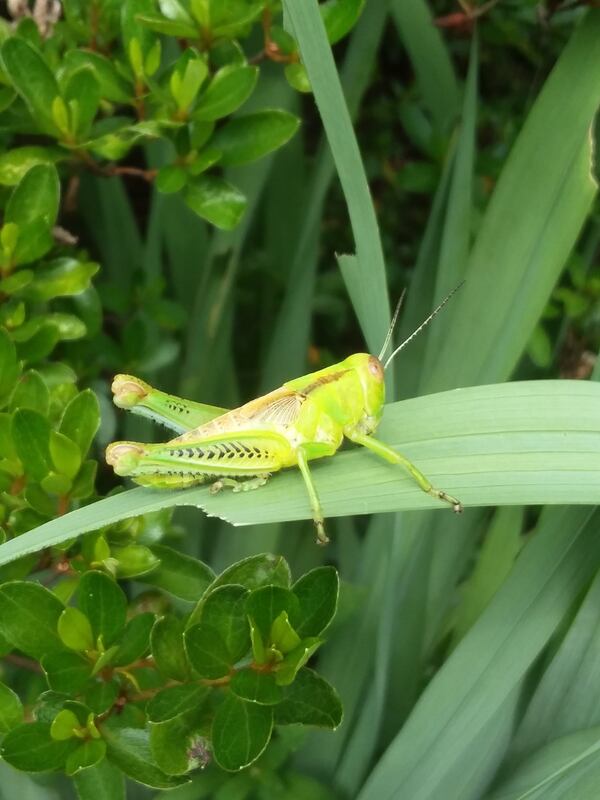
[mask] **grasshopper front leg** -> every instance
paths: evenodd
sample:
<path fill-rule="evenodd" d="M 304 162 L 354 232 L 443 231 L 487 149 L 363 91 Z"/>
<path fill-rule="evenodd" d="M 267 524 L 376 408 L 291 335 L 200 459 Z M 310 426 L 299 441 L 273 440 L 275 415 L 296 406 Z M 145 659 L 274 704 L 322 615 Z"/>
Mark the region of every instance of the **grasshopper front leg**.
<path fill-rule="evenodd" d="M 310 458 L 322 457 L 334 454 L 336 449 L 333 445 L 329 445 L 324 443 L 307 443 L 299 446 L 296 450 L 297 462 L 307 490 L 314 523 L 317 531 L 317 543 L 321 545 L 326 545 L 330 541 L 325 531 L 324 518 L 319 498 L 312 477 L 308 464 Z"/>
<path fill-rule="evenodd" d="M 423 491 L 436 498 L 451 505 L 455 513 L 460 513 L 464 510 L 460 501 L 442 490 L 435 488 L 421 471 L 406 458 L 375 438 L 369 435 L 362 434 L 354 430 L 345 430 L 344 435 L 352 441 L 365 447 L 389 462 L 403 466 L 415 480 Z"/>

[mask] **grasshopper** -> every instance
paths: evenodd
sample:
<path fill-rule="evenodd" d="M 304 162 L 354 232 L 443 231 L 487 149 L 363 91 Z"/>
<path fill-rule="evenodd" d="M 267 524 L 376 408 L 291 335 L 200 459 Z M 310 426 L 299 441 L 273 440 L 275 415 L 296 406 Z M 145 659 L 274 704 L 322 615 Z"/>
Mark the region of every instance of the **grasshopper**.
<path fill-rule="evenodd" d="M 154 389 L 142 380 L 129 375 L 115 375 L 112 387 L 115 405 L 161 423 L 181 434 L 165 443 L 114 442 L 107 447 L 106 460 L 118 475 L 131 477 L 137 484 L 162 489 L 176 489 L 212 481 L 210 491 L 214 493 L 230 486 L 234 492 L 252 490 L 265 484 L 273 472 L 298 465 L 305 483 L 319 544 L 327 544 L 323 513 L 309 465 L 313 460 L 334 455 L 345 438 L 368 449 L 390 463 L 403 467 L 414 479 L 422 490 L 451 506 L 456 513 L 463 511 L 461 502 L 441 489 L 435 488 L 420 470 L 405 457 L 373 436 L 382 417 L 385 398 L 384 372 L 393 359 L 436 315 L 460 287 L 456 287 L 408 338 L 384 360 L 402 302 L 401 297 L 379 356 L 357 353 L 336 364 L 287 382 L 283 386 L 236 409 L 231 410 L 185 400 Z"/>

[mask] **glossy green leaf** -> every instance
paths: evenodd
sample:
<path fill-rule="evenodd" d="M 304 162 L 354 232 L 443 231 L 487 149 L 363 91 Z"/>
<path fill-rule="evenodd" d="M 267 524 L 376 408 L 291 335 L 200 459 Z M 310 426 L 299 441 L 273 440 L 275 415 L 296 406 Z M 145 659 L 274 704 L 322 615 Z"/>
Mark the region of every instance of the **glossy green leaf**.
<path fill-rule="evenodd" d="M 97 571 L 88 571 L 82 576 L 77 591 L 77 600 L 79 608 L 89 620 L 95 641 L 101 636 L 104 647 L 110 646 L 121 634 L 125 626 L 127 602 L 124 593 L 114 580 L 104 573 Z"/>
<path fill-rule="evenodd" d="M 12 263 L 19 266 L 31 263 L 41 258 L 53 247 L 54 243 L 49 225 L 43 219 L 39 218 L 29 222 L 24 225 L 19 227 L 17 240 L 12 257 Z"/>
<path fill-rule="evenodd" d="M 229 650 L 222 635 L 218 631 L 206 624 L 200 623 L 192 626 L 185 631 L 185 648 L 189 662 L 200 677 L 211 679 L 217 679 L 228 675 L 233 665 Z"/>
<path fill-rule="evenodd" d="M 163 722 L 150 724 L 150 743 L 152 752 L 158 766 L 169 775 L 183 775 L 196 767 L 196 752 L 199 744 L 203 743 L 206 750 L 208 744 L 203 734 L 203 730 L 201 714 L 191 711 L 179 715 Z"/>
<path fill-rule="evenodd" d="M 266 110 L 234 118 L 217 130 L 210 140 L 211 147 L 221 152 L 220 163 L 227 167 L 249 163 L 258 159 L 279 148 L 289 140 L 297 130 L 299 123 L 298 118 L 288 112 L 281 110 Z"/>
<path fill-rule="evenodd" d="M 0 683 L 0 734 L 4 734 L 23 722 L 23 709 L 22 704 L 17 694 L 10 688 L 3 683 Z"/>
<path fill-rule="evenodd" d="M 73 740 L 58 741 L 51 738 L 50 733 L 50 724 L 42 722 L 34 722 L 21 725 L 10 731 L 3 740 L 0 750 L 3 759 L 16 769 L 28 772 L 43 772 L 58 769 L 64 766 L 67 756 L 77 746 Z"/>
<path fill-rule="evenodd" d="M 190 48 L 183 53 L 177 62 L 169 82 L 169 88 L 178 108 L 179 112 L 186 113 L 198 94 L 201 86 L 208 74 L 208 67 L 204 59 L 197 55 L 195 51 Z"/>
<path fill-rule="evenodd" d="M 123 773 L 106 759 L 74 775 L 73 780 L 79 800 L 125 800 L 125 782 Z"/>
<path fill-rule="evenodd" d="M 51 738 L 58 741 L 62 741 L 73 738 L 76 730 L 80 729 L 80 721 L 74 712 L 69 709 L 63 709 L 57 714 L 52 723 L 50 729 L 50 734 Z"/>
<path fill-rule="evenodd" d="M 85 688 L 83 696 L 83 701 L 87 707 L 97 715 L 103 714 L 111 709 L 115 703 L 118 697 L 120 689 L 119 683 L 114 679 L 110 681 L 105 681 L 93 682 Z"/>
<path fill-rule="evenodd" d="M 276 681 L 279 686 L 287 686 L 296 680 L 298 673 L 308 662 L 312 656 L 323 643 L 323 639 L 316 637 L 307 637 L 300 642 L 295 648 L 286 653 L 282 661 L 277 664 L 277 668 L 275 673 Z"/>
<path fill-rule="evenodd" d="M 5 221 L 15 223 L 22 229 L 28 224 L 41 220 L 49 227 L 53 226 L 57 218 L 60 196 L 60 188 L 57 171 L 53 164 L 38 164 L 31 167 L 16 186 L 12 193 L 6 208 Z"/>
<path fill-rule="evenodd" d="M 151 611 L 134 615 L 127 623 L 124 630 L 121 643 L 112 663 L 117 666 L 126 666 L 144 657 L 150 649 L 150 637 L 152 628 L 155 622 L 155 616 Z"/>
<path fill-rule="evenodd" d="M 39 373 L 35 370 L 28 370 L 20 378 L 11 397 L 10 406 L 11 410 L 15 410 L 25 408 L 37 412 L 43 416 L 48 414 L 50 399 L 49 391 L 44 381 Z"/>
<path fill-rule="evenodd" d="M 189 683 L 165 688 L 152 697 L 145 708 L 150 722 L 162 722 L 173 718 L 185 712 L 191 711 L 199 708 L 211 691 L 206 687 L 196 684 Z"/>
<path fill-rule="evenodd" d="M 164 17 L 171 20 L 175 20 L 188 23 L 193 25 L 193 18 L 186 9 L 186 5 L 178 0 L 159 0 L 158 5 L 160 10 Z"/>
<path fill-rule="evenodd" d="M 48 65 L 37 48 L 20 37 L 10 37 L 2 44 L 1 57 L 4 68 L 14 87 L 27 104 L 32 115 L 38 122 L 44 132 L 54 134 L 58 132 L 51 111 L 52 103 L 59 93 L 58 85 Z"/>
<path fill-rule="evenodd" d="M 82 651 L 91 649 L 96 645 L 89 620 L 80 610 L 74 607 L 67 607 L 59 617 L 57 630 L 60 637 L 65 646 L 76 651 Z"/>
<path fill-rule="evenodd" d="M 110 101 L 118 103 L 130 103 L 133 92 L 132 88 L 119 73 L 111 60 L 99 53 L 92 52 L 88 50 L 67 50 L 64 57 L 66 65 L 76 70 L 83 67 L 92 69 L 100 86 L 101 96 Z"/>
<path fill-rule="evenodd" d="M 362 11 L 365 0 L 326 0 L 320 7 L 328 39 L 330 44 L 334 44 L 344 37 L 355 25 Z"/>
<path fill-rule="evenodd" d="M 290 86 L 300 92 L 305 93 L 311 93 L 311 88 L 310 81 L 304 65 L 300 63 L 291 63 L 286 65 L 285 70 L 285 76 Z"/>
<path fill-rule="evenodd" d="M 4 329 L 0 327 L 0 405 L 13 390 L 15 384 L 20 373 L 20 369 L 14 344 Z"/>
<path fill-rule="evenodd" d="M 336 612 L 339 589 L 339 580 L 337 572 L 334 567 L 317 567 L 304 575 L 293 585 L 292 590 L 299 601 L 299 610 L 297 619 L 293 617 L 292 622 L 296 631 L 301 637 L 308 636 L 318 636 L 328 625 Z"/>
<path fill-rule="evenodd" d="M 73 483 L 70 495 L 73 499 L 84 499 L 90 496 L 94 491 L 95 481 L 97 469 L 97 462 L 93 460 L 88 460 L 83 463 L 81 468 Z"/>
<path fill-rule="evenodd" d="M 57 332 L 59 340 L 65 340 L 67 341 L 79 339 L 86 335 L 87 331 L 85 324 L 80 318 L 74 315 L 60 312 L 53 312 L 45 316 L 45 320 L 46 324 L 55 328 Z"/>
<path fill-rule="evenodd" d="M 248 98 L 252 93 L 255 87 L 258 75 L 258 68 L 245 65 L 228 65 L 217 71 L 206 88 L 202 93 L 193 112 L 193 119 L 199 121 L 212 121 L 220 119 L 236 111 Z"/>
<path fill-rule="evenodd" d="M 0 280 L 0 291 L 7 295 L 19 294 L 30 284 L 34 277 L 33 271 L 28 269 L 22 269 Z"/>
<path fill-rule="evenodd" d="M 11 645 L 38 660 L 45 654 L 65 650 L 57 632 L 58 620 L 64 608 L 63 604 L 50 591 L 38 584 L 24 581 L 12 581 L 0 585 L 0 632 Z"/>
<path fill-rule="evenodd" d="M 167 194 L 178 192 L 184 187 L 187 181 L 187 174 L 184 168 L 176 164 L 162 166 L 156 177 L 155 184 L 158 191 Z"/>
<path fill-rule="evenodd" d="M 87 389 L 74 397 L 66 407 L 62 417 L 59 429 L 61 433 L 77 443 L 83 457 L 87 454 L 100 423 L 99 405 L 96 397 L 91 390 Z"/>
<path fill-rule="evenodd" d="M 248 668 L 237 671 L 232 678 L 230 684 L 230 688 L 233 693 L 240 698 L 251 702 L 263 705 L 274 705 L 280 702 L 283 697 L 283 691 L 281 687 L 277 685 L 274 674 L 259 672 Z"/>
<path fill-rule="evenodd" d="M 336 729 L 341 722 L 343 713 L 341 701 L 336 691 L 327 681 L 312 670 L 304 667 L 298 673 L 293 683 L 283 689 L 283 699 L 274 710 L 275 724 L 293 724 L 297 723 L 332 729 Z"/>
<path fill-rule="evenodd" d="M 72 120 L 71 129 L 75 138 L 80 141 L 87 137 L 99 107 L 101 96 L 101 87 L 92 67 L 84 66 L 71 73 L 64 89 L 64 97 L 70 110 Z"/>
<path fill-rule="evenodd" d="M 184 781 L 179 778 L 167 775 L 156 765 L 150 749 L 149 733 L 148 729 L 130 727 L 126 726 L 121 719 L 113 717 L 108 719 L 106 723 L 102 725 L 102 733 L 107 745 L 107 755 L 111 762 L 123 771 L 125 775 L 142 784 L 159 789 L 168 789 L 179 785 Z"/>
<path fill-rule="evenodd" d="M 204 626 L 208 626 L 219 633 L 227 649 L 229 663 L 234 664 L 250 650 L 250 637 L 247 617 L 246 600 L 249 594 L 248 590 L 241 586 L 235 585 L 225 585 L 212 590 L 203 598 L 190 617 L 188 627 L 200 623 Z"/>
<path fill-rule="evenodd" d="M 184 623 L 173 615 L 169 615 L 157 620 L 153 627 L 151 634 L 151 650 L 156 666 L 165 677 L 185 681 L 189 675 L 189 667 L 184 648 Z"/>
<path fill-rule="evenodd" d="M 100 739 L 90 739 L 85 741 L 66 758 L 65 771 L 67 775 L 72 776 L 98 764 L 104 758 L 106 751 L 106 745 L 104 741 Z"/>
<path fill-rule="evenodd" d="M 89 287 L 91 280 L 98 271 L 98 264 L 92 261 L 78 261 L 73 258 L 58 258 L 36 267 L 34 282 L 27 287 L 27 296 L 34 300 L 51 300 L 55 297 L 66 297 L 79 294 Z"/>
<path fill-rule="evenodd" d="M 38 165 L 50 165 L 65 157 L 65 152 L 57 148 L 30 145 L 32 146 L 13 147 L 0 155 L 0 184 L 7 186 L 16 186 L 31 168 Z"/>
<path fill-rule="evenodd" d="M 63 434 L 56 431 L 51 431 L 49 441 L 49 450 L 53 466 L 56 471 L 72 479 L 76 476 L 80 468 L 82 460 L 80 451 L 76 443 Z"/>
<path fill-rule="evenodd" d="M 191 38 L 197 36 L 197 30 L 195 26 L 182 21 L 168 19 L 156 14 L 140 14 L 136 17 L 142 25 L 152 31 L 170 36 L 176 37 Z"/>
<path fill-rule="evenodd" d="M 72 693 L 82 690 L 92 675 L 92 667 L 91 663 L 75 652 L 61 652 L 59 653 L 50 653 L 42 658 L 42 666 L 46 675 L 48 684 L 51 689 L 58 692 Z"/>
<path fill-rule="evenodd" d="M 114 545 L 111 550 L 111 557 L 115 559 L 115 564 L 118 577 L 122 579 L 142 576 L 150 572 L 155 569 L 159 562 L 158 558 L 153 554 L 150 548 L 145 545 L 138 544 Z"/>
<path fill-rule="evenodd" d="M 271 736 L 273 721 L 273 713 L 270 707 L 247 702 L 230 693 L 218 708 L 212 726 L 212 741 L 214 758 L 219 766 L 229 771 L 236 771 L 249 765 L 255 761 L 267 746 Z"/>
<path fill-rule="evenodd" d="M 256 589 L 266 585 L 273 585 L 288 589 L 291 584 L 291 575 L 289 566 L 286 560 L 281 556 L 268 553 L 264 553 L 250 556 L 243 560 L 233 564 L 226 569 L 215 579 L 210 588 L 213 589 L 226 584 L 239 584 L 250 590 Z"/>
<path fill-rule="evenodd" d="M 215 577 L 209 566 L 198 560 L 164 545 L 151 545 L 152 553 L 160 560 L 158 567 L 150 573 L 143 576 L 143 582 L 160 588 L 185 600 L 192 601 L 198 601 Z"/>
<path fill-rule="evenodd" d="M 275 586 L 266 586 L 254 590 L 248 597 L 246 605 L 246 611 L 256 624 L 262 636 L 265 643 L 270 641 L 271 628 L 275 620 L 282 612 L 286 612 L 290 618 L 294 619 L 299 617 L 299 602 L 297 598 L 291 591 Z"/>
<path fill-rule="evenodd" d="M 189 181 L 184 193 L 184 199 L 187 205 L 197 214 L 219 228 L 229 231 L 238 225 L 246 208 L 247 200 L 240 190 L 227 181 L 217 177 L 201 175 Z"/>

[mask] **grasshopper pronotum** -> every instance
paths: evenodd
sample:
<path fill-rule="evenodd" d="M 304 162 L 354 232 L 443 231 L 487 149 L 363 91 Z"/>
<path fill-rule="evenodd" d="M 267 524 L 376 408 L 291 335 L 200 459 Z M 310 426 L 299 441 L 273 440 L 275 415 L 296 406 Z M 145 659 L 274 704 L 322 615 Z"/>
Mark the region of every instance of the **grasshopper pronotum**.
<path fill-rule="evenodd" d="M 383 361 L 402 302 L 401 297 L 379 356 L 362 353 L 355 354 L 334 365 L 287 382 L 281 387 L 234 410 L 229 410 L 185 400 L 156 390 L 137 378 L 127 375 L 116 375 L 112 387 L 115 405 L 161 422 L 181 434 L 167 443 L 153 444 L 114 442 L 106 450 L 106 460 L 120 476 L 129 476 L 138 484 L 164 489 L 185 487 L 215 479 L 210 488 L 214 493 L 229 485 L 235 491 L 246 491 L 264 485 L 273 472 L 298 465 L 306 486 L 319 543 L 328 543 L 322 510 L 309 467 L 310 460 L 334 455 L 345 438 L 367 448 L 389 462 L 404 467 L 425 492 L 451 505 L 456 513 L 463 511 L 460 501 L 434 486 L 409 460 L 373 436 L 382 417 L 385 397 L 384 371 L 392 360 L 436 315 L 459 287 L 456 287 L 412 334 Z"/>

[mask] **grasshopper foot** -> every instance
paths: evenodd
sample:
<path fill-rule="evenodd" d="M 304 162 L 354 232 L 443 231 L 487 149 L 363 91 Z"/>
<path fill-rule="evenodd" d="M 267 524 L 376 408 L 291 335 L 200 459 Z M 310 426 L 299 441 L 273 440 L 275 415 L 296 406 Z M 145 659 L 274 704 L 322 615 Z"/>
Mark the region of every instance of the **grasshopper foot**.
<path fill-rule="evenodd" d="M 453 511 L 457 514 L 463 513 L 463 506 L 461 502 L 457 499 L 443 491 L 433 488 L 429 492 L 430 494 L 438 499 L 451 505 Z"/>
<path fill-rule="evenodd" d="M 317 532 L 317 536 L 316 543 L 321 546 L 329 544 L 330 540 L 326 533 L 323 520 L 319 520 L 315 519 L 314 521 L 316 528 Z"/>
<path fill-rule="evenodd" d="M 264 485 L 270 476 L 270 472 L 265 474 L 260 474 L 244 480 L 239 480 L 226 477 L 221 478 L 212 483 L 209 489 L 211 494 L 216 494 L 226 487 L 231 487 L 234 493 L 250 491 Z"/>

